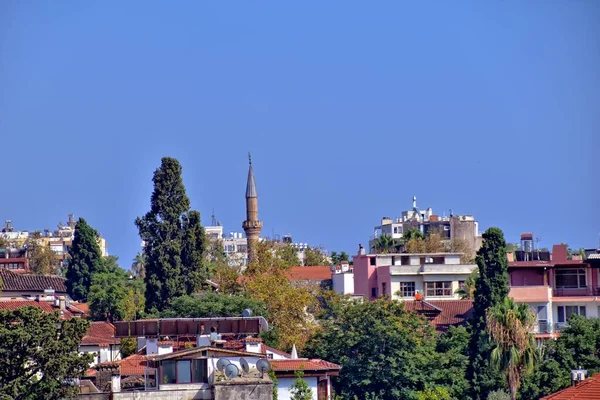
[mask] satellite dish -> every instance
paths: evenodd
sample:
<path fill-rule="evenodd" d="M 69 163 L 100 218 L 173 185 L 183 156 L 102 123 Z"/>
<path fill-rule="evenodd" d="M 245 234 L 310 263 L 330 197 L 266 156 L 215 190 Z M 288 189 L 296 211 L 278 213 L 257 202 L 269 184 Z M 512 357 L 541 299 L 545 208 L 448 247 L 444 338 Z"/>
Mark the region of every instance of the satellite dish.
<path fill-rule="evenodd" d="M 262 376 L 264 376 L 264 374 L 269 372 L 271 369 L 270 364 L 267 360 L 263 359 L 259 359 L 256 364 L 256 367 L 258 371 L 260 371 Z"/>
<path fill-rule="evenodd" d="M 243 358 L 240 358 L 239 361 L 241 367 L 245 374 L 249 372 L 249 365 L 247 361 Z"/>
<path fill-rule="evenodd" d="M 232 379 L 235 378 L 239 376 L 239 371 L 238 367 L 234 364 L 228 364 L 225 368 L 225 374 L 228 379 Z"/>
<path fill-rule="evenodd" d="M 252 310 L 250 309 L 245 309 L 242 314 L 242 317 L 247 318 L 252 316 Z"/>
<path fill-rule="evenodd" d="M 221 372 L 223 372 L 226 366 L 231 364 L 231 361 L 225 358 L 219 358 L 217 362 L 217 369 Z"/>

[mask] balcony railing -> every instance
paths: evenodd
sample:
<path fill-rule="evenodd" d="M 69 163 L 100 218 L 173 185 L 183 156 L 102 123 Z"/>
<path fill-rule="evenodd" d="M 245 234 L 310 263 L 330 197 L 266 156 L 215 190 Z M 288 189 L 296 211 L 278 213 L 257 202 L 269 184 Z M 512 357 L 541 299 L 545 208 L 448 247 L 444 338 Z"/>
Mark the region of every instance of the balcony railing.
<path fill-rule="evenodd" d="M 536 327 L 537 327 L 537 332 L 535 333 L 551 333 L 551 327 L 546 320 L 539 320 Z"/>
<path fill-rule="evenodd" d="M 553 296 L 557 297 L 572 296 L 600 296 L 600 287 L 596 286 L 588 286 L 581 288 L 557 288 L 553 289 Z"/>

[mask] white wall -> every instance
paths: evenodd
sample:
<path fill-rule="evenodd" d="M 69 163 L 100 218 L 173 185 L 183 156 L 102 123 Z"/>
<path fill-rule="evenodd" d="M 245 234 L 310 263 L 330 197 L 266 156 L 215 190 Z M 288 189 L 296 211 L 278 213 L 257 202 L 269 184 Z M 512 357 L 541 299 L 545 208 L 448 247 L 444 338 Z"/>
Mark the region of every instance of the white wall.
<path fill-rule="evenodd" d="M 293 384 L 296 378 L 278 378 L 278 383 L 277 387 L 278 391 L 278 400 L 291 400 L 290 388 Z M 308 384 L 312 391 L 312 399 L 317 400 L 317 377 L 305 377 L 304 379 Z"/>
<path fill-rule="evenodd" d="M 400 282 L 415 282 L 415 290 L 423 294 L 426 300 L 449 300 L 460 299 L 460 296 L 454 292 L 459 288 L 459 281 L 464 281 L 468 278 L 469 274 L 452 274 L 444 275 L 440 274 L 441 275 L 393 275 L 389 278 L 391 279 L 390 288 L 392 298 L 397 300 L 402 299 L 414 299 L 412 298 L 403 298 L 396 295 L 396 292 L 400 290 Z M 452 291 L 453 295 L 451 296 L 438 297 L 426 296 L 424 282 L 433 282 L 436 281 L 452 281 Z"/>
<path fill-rule="evenodd" d="M 332 274 L 332 281 L 333 289 L 336 293 L 341 294 L 354 294 L 354 274 L 346 272 L 346 273 L 337 273 Z"/>

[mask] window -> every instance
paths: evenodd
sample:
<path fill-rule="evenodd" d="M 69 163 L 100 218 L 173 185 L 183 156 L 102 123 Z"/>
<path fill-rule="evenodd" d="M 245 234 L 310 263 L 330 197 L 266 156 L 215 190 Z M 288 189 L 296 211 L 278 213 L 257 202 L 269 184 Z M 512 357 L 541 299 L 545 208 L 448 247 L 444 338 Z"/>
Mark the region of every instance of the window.
<path fill-rule="evenodd" d="M 191 383 L 191 360 L 179 360 L 181 361 L 177 361 L 177 383 Z"/>
<path fill-rule="evenodd" d="M 372 288 L 371 297 L 377 297 L 378 294 L 377 291 L 378 290 L 377 287 L 374 287 Z"/>
<path fill-rule="evenodd" d="M 387 284 L 386 282 L 382 282 L 382 296 L 386 296 L 387 294 Z"/>
<path fill-rule="evenodd" d="M 207 364 L 207 359 L 198 359 L 192 361 L 192 383 L 208 383 Z"/>
<path fill-rule="evenodd" d="M 586 316 L 586 306 L 557 306 L 558 316 L 558 322 L 563 323 L 567 322 L 569 318 L 573 315 L 580 315 L 584 317 Z"/>
<path fill-rule="evenodd" d="M 371 266 L 375 266 L 376 264 L 376 257 L 370 257 L 369 262 Z"/>
<path fill-rule="evenodd" d="M 393 228 L 393 233 L 395 234 L 399 233 L 396 231 L 399 229 L 396 227 Z"/>
<path fill-rule="evenodd" d="M 459 289 L 464 289 L 465 283 L 465 281 L 458 281 Z"/>
<path fill-rule="evenodd" d="M 166 360 L 161 363 L 162 371 L 162 384 L 172 384 L 176 383 L 176 362 L 173 360 Z"/>
<path fill-rule="evenodd" d="M 586 271 L 583 269 L 576 269 L 556 269 L 556 276 L 555 280 L 556 284 L 556 288 L 586 288 Z"/>
<path fill-rule="evenodd" d="M 413 297 L 415 294 L 415 282 L 400 282 L 400 290 L 402 297 Z"/>
<path fill-rule="evenodd" d="M 425 282 L 425 296 L 451 296 L 452 294 L 451 281 L 437 281 L 435 282 Z"/>
<path fill-rule="evenodd" d="M 272 353 L 268 353 L 267 356 L 268 359 L 273 359 L 273 354 Z"/>

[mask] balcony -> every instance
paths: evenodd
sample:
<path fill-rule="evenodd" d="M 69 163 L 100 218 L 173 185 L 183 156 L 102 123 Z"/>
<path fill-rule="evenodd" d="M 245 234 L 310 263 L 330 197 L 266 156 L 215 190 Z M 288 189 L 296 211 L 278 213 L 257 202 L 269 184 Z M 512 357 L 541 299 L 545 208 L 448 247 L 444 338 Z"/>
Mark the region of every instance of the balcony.
<path fill-rule="evenodd" d="M 555 288 L 553 291 L 553 296 L 556 297 L 583 296 L 600 296 L 600 287 L 596 286 L 588 286 L 581 288 Z"/>
<path fill-rule="evenodd" d="M 534 326 L 534 333 L 537 334 L 547 334 L 552 332 L 552 325 L 547 322 L 549 321 L 545 320 L 538 320 L 536 324 Z"/>
<path fill-rule="evenodd" d="M 522 303 L 545 303 L 549 302 L 552 295 L 551 288 L 548 286 L 541 285 L 539 286 L 511 286 L 510 288 L 509 297 L 513 298 L 515 302 Z"/>

